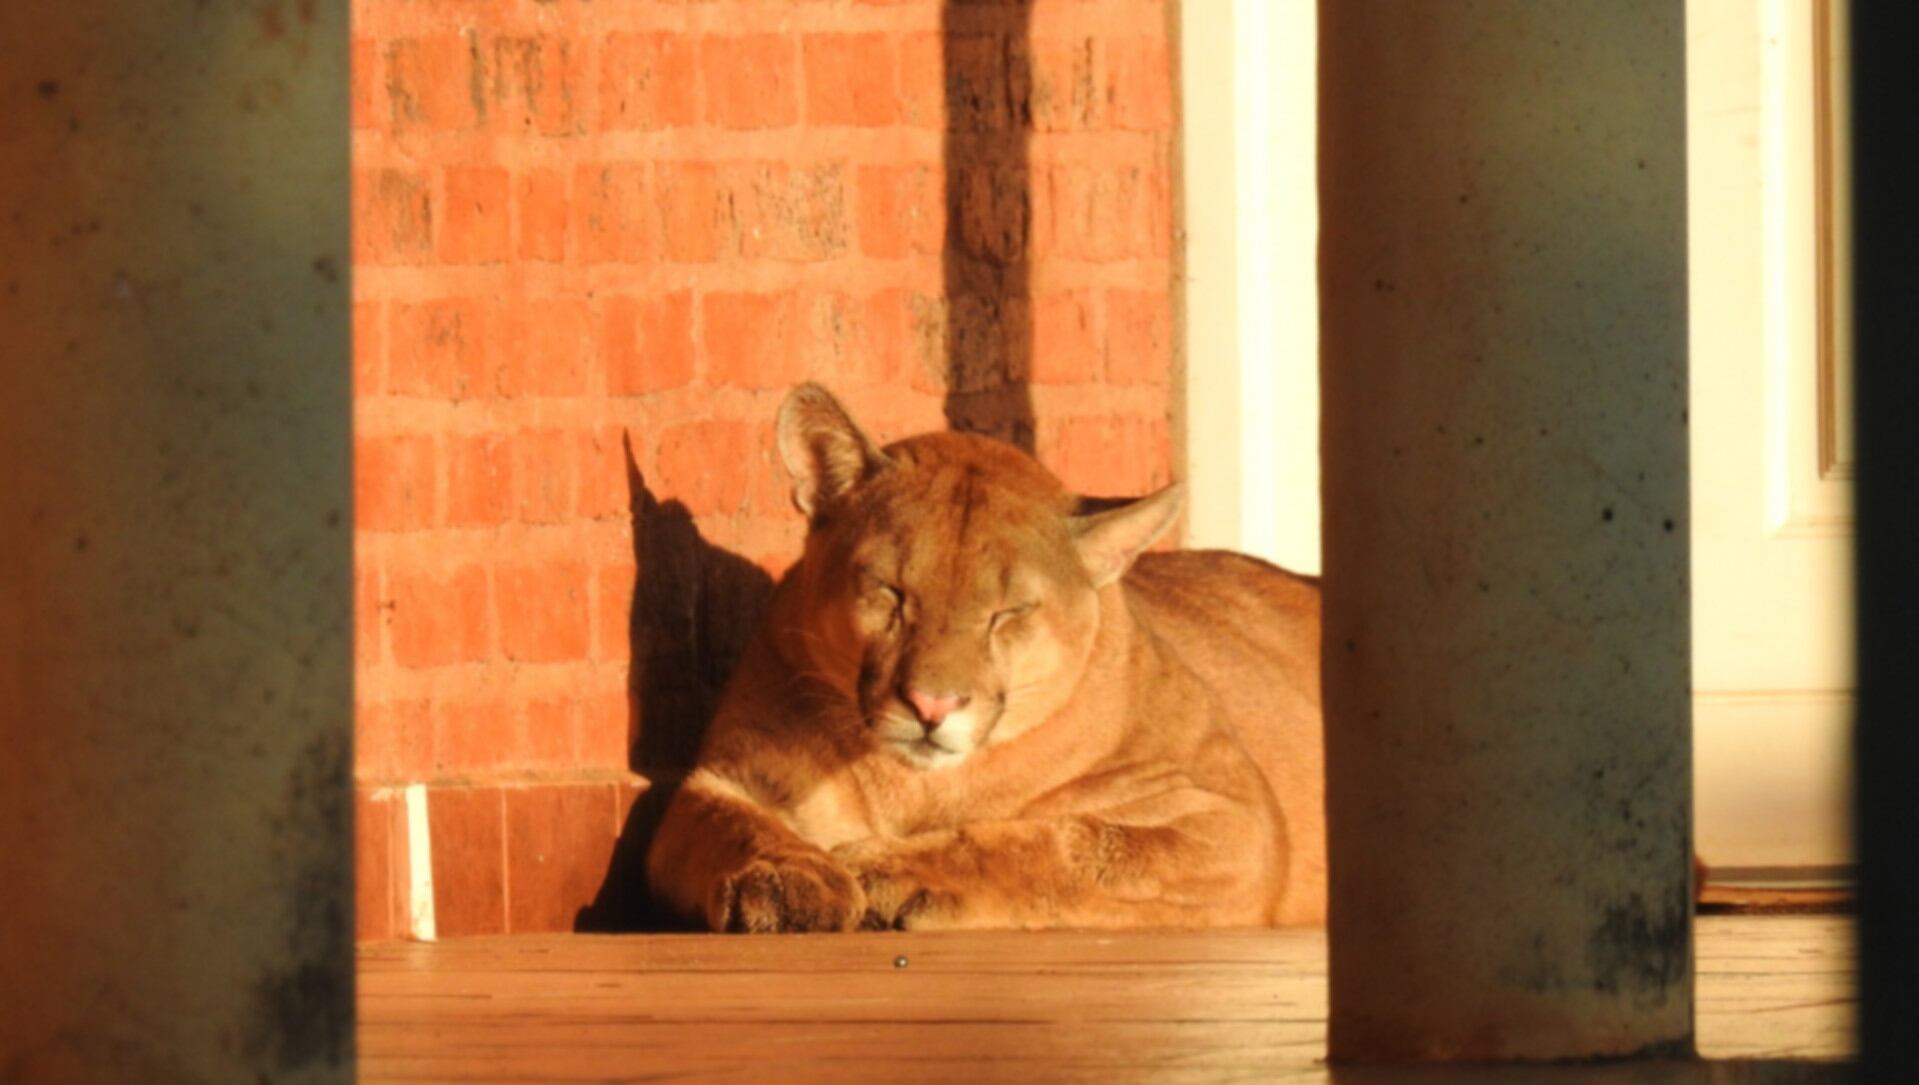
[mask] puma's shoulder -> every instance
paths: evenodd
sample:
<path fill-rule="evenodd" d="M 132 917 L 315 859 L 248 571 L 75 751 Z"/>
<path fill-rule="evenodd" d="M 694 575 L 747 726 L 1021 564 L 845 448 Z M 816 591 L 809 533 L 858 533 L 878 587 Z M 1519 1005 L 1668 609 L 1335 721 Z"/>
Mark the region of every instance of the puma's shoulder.
<path fill-rule="evenodd" d="M 1265 777 L 1284 816 L 1287 838 L 1288 892 L 1280 913 L 1283 922 L 1323 922 L 1325 891 L 1323 748 L 1320 693 L 1321 595 L 1317 578 L 1298 575 L 1251 556 L 1221 551 L 1148 552 L 1137 561 L 1124 581 L 1137 621 L 1199 678 L 1221 709 L 1235 735 Z"/>
<path fill-rule="evenodd" d="M 1221 550 L 1150 552 L 1140 557 L 1124 580 L 1128 590 L 1156 620 L 1163 617 L 1212 623 L 1229 622 L 1249 633 L 1274 634 L 1282 638 L 1319 640 L 1320 592 L 1318 578 L 1299 575 L 1252 556 Z"/>

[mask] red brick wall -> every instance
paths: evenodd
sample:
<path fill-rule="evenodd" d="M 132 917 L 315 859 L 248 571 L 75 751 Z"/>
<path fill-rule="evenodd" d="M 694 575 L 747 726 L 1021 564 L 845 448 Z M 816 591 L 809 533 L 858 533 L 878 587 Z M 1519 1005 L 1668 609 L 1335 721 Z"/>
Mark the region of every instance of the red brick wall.
<path fill-rule="evenodd" d="M 785 387 L 804 378 L 828 382 L 882 440 L 952 423 L 1019 441 L 1086 492 L 1140 492 L 1170 477 L 1174 103 L 1163 0 L 894 0 L 356 0 L 353 50 L 360 934 L 383 938 L 405 931 L 411 854 L 401 787 L 424 783 L 439 933 L 571 929 L 587 903 L 616 925 L 636 915 L 631 870 L 645 832 L 647 779 L 682 767 L 773 574 L 797 551 L 801 528 L 771 446 L 771 419 Z"/>

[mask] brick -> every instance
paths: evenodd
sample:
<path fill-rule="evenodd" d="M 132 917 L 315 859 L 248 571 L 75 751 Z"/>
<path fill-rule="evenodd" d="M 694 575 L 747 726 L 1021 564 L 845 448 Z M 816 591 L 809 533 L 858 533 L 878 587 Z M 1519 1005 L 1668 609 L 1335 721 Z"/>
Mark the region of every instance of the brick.
<path fill-rule="evenodd" d="M 752 515 L 774 520 L 798 516 L 792 499 L 792 483 L 777 450 L 775 430 L 770 423 L 755 427 L 755 448 L 747 468 L 747 508 Z"/>
<path fill-rule="evenodd" d="M 1043 38 L 1034 40 L 1025 54 L 1030 75 L 1027 108 L 1033 128 L 1040 131 L 1072 131 L 1096 127 L 1101 121 L 1100 96 L 1095 79 L 1095 42 L 1087 37 Z"/>
<path fill-rule="evenodd" d="M 442 228 L 439 233 L 438 257 L 446 263 L 495 263 L 510 257 L 509 179 L 505 170 L 490 166 L 447 168 L 443 179 L 445 194 Z"/>
<path fill-rule="evenodd" d="M 629 693 L 583 697 L 578 704 L 581 732 L 580 765 L 586 767 L 627 769 L 634 758 L 633 745 L 636 726 L 635 705 Z"/>
<path fill-rule="evenodd" d="M 861 164 L 856 175 L 856 208 L 860 251 L 869 256 L 891 259 L 918 254 L 935 254 L 942 250 L 946 222 L 942 171 L 934 164 Z"/>
<path fill-rule="evenodd" d="M 633 500 L 632 487 L 628 475 L 627 450 L 622 426 L 612 425 L 577 432 L 579 481 L 576 512 L 587 520 L 629 516 Z"/>
<path fill-rule="evenodd" d="M 1169 482 L 1170 444 L 1165 420 L 1123 416 L 1094 416 L 1061 419 L 1042 458 L 1070 489 L 1083 493 L 1114 494 L 1142 494 Z"/>
<path fill-rule="evenodd" d="M 1034 194 L 1035 246 L 1044 253 L 1068 258 L 1107 261 L 1131 257 L 1164 256 L 1171 250 L 1170 185 L 1162 163 L 1108 167 L 1057 164 L 1036 179 Z"/>
<path fill-rule="evenodd" d="M 355 130 L 378 129 L 388 118 L 380 115 L 379 84 L 379 43 L 373 39 L 357 37 L 350 42 L 350 106 L 351 128 Z"/>
<path fill-rule="evenodd" d="M 412 781 L 422 780 L 431 774 L 433 759 L 433 734 L 430 702 L 422 700 L 406 700 L 388 705 L 394 728 L 394 778 Z"/>
<path fill-rule="evenodd" d="M 1175 122 L 1170 62 L 1171 44 L 1165 37 L 1113 37 L 1105 41 L 1105 95 L 1108 106 L 1108 120 L 1112 127 L 1129 130 L 1160 132 L 1171 131 Z"/>
<path fill-rule="evenodd" d="M 572 134 L 580 130 L 579 115 L 585 75 L 578 51 L 562 36 L 497 37 L 491 44 L 487 76 L 492 98 L 491 120 L 496 130 L 512 133 L 536 133 L 549 136 Z"/>
<path fill-rule="evenodd" d="M 1115 169 L 1107 180 L 1111 195 L 1105 209 L 1120 230 L 1112 248 L 1123 258 L 1158 257 L 1170 255 L 1173 230 L 1170 175 L 1163 159 Z"/>
<path fill-rule="evenodd" d="M 947 106 L 943 36 L 938 33 L 917 33 L 907 35 L 900 41 L 898 78 L 899 92 L 898 114 L 901 122 L 915 127 L 942 130 L 947 126 Z"/>
<path fill-rule="evenodd" d="M 518 255 L 522 260 L 558 262 L 565 260 L 569 210 L 569 199 L 566 173 L 556 170 L 534 170 L 518 179 Z"/>
<path fill-rule="evenodd" d="M 525 705 L 526 738 L 524 760 L 530 767 L 548 769 L 573 769 L 579 764 L 579 727 L 577 706 L 571 698 L 532 700 Z"/>
<path fill-rule="evenodd" d="M 996 390 L 1027 381 L 1030 350 L 1030 303 L 1024 299 L 963 294 L 950 299 L 947 311 L 947 345 L 944 357 L 946 387 L 953 392 L 966 393 Z"/>
<path fill-rule="evenodd" d="M 643 297 L 618 296 L 605 299 L 602 338 L 606 349 L 608 394 L 619 396 L 637 395 L 690 384 L 694 374 L 693 302 L 691 293 L 683 291 L 669 294 Z"/>
<path fill-rule="evenodd" d="M 391 729 L 378 717 L 388 707 L 382 703 L 369 703 L 364 685 L 358 692 L 354 708 L 352 777 L 355 782 L 390 780 L 393 773 L 395 737 Z"/>
<path fill-rule="evenodd" d="M 510 517 L 513 505 L 513 480 L 510 442 L 502 435 L 494 432 L 474 435 L 454 435 L 447 438 L 448 487 L 446 525 L 453 527 L 492 527 L 506 522 Z"/>
<path fill-rule="evenodd" d="M 383 645 L 381 611 L 381 582 L 377 569 L 355 566 L 354 577 L 353 616 L 354 620 L 354 657 L 356 665 L 362 667 L 377 664 L 383 659 Z"/>
<path fill-rule="evenodd" d="M 795 294 L 715 293 L 706 294 L 701 304 L 709 380 L 716 385 L 755 388 L 781 388 L 804 379 L 807 375 L 798 340 L 801 319 Z"/>
<path fill-rule="evenodd" d="M 897 117 L 896 62 L 895 51 L 885 34 L 810 34 L 802 41 L 802 60 L 806 84 L 806 119 L 810 125 L 872 127 L 892 124 Z"/>
<path fill-rule="evenodd" d="M 529 744 L 525 728 L 524 711 L 520 698 L 509 692 L 505 694 L 486 693 L 437 702 L 434 707 L 435 771 L 442 777 L 474 779 L 523 771 L 529 761 Z"/>
<path fill-rule="evenodd" d="M 572 216 L 568 223 L 580 259 L 588 263 L 618 262 L 633 263 L 649 261 L 654 253 L 653 224 L 655 217 L 648 167 L 643 163 L 630 162 L 580 165 L 574 174 Z"/>
<path fill-rule="evenodd" d="M 859 339 L 845 370 L 851 382 L 887 386 L 895 384 L 906 371 L 914 350 L 913 316 L 907 291 L 902 290 L 885 290 L 870 296 L 860 303 Z"/>
<path fill-rule="evenodd" d="M 593 658 L 601 660 L 624 661 L 631 657 L 632 642 L 632 612 L 637 570 L 633 561 L 600 564 L 595 571 L 595 613 Z"/>
<path fill-rule="evenodd" d="M 422 779 L 431 773 L 433 737 L 429 703 L 419 700 L 362 702 L 356 706 L 354 775 L 356 780 L 392 782 Z"/>
<path fill-rule="evenodd" d="M 423 668 L 484 660 L 488 657 L 488 589 L 486 571 L 480 565 L 468 563 L 445 570 L 389 571 L 388 586 L 391 595 L 390 642 L 394 658 L 402 667 Z"/>
<path fill-rule="evenodd" d="M 571 433 L 565 429 L 523 429 L 515 434 L 511 443 L 512 472 L 515 497 L 514 507 L 515 519 L 525 523 L 557 523 L 566 520 L 572 511 L 574 498 L 573 467 L 575 444 Z"/>
<path fill-rule="evenodd" d="M 993 165 L 959 170 L 956 198 L 959 243 L 965 252 L 997 263 L 1011 263 L 1023 257 L 1027 244 L 1028 220 L 1027 174 L 1025 170 Z"/>
<path fill-rule="evenodd" d="M 355 262 L 367 264 L 396 264 L 421 262 L 432 252 L 434 219 L 430 183 L 422 173 L 395 169 L 356 170 L 353 194 L 353 233 Z"/>
<path fill-rule="evenodd" d="M 588 303 L 576 297 L 553 298 L 519 299 L 506 303 L 502 312 L 501 349 L 498 390 L 503 397 L 562 397 L 583 395 L 587 388 L 587 375 L 597 348 Z"/>
<path fill-rule="evenodd" d="M 850 379 L 857 379 L 864 362 L 861 352 L 864 347 L 864 305 L 850 296 L 836 291 L 809 291 L 801 292 L 797 300 L 797 311 L 800 318 L 797 351 L 791 360 L 805 373 L 846 373 Z"/>
<path fill-rule="evenodd" d="M 844 168 L 838 162 L 797 168 L 783 163 L 761 162 L 727 168 L 725 176 L 739 236 L 739 251 L 744 257 L 811 262 L 841 256 L 849 246 L 849 227 Z"/>
<path fill-rule="evenodd" d="M 476 127 L 485 113 L 477 62 L 477 44 L 472 38 L 455 34 L 439 34 L 390 42 L 386 49 L 386 88 L 390 102 L 392 125 L 394 132 L 467 130 Z"/>
<path fill-rule="evenodd" d="M 1171 299 L 1165 290 L 1132 291 L 1128 290 L 1111 290 L 1106 293 L 1107 335 L 1107 379 L 1114 384 L 1167 383 L 1170 379 L 1173 349 Z"/>
<path fill-rule="evenodd" d="M 588 570 L 582 562 L 559 560 L 536 564 L 504 565 L 497 570 L 502 650 L 507 659 L 517 662 L 551 662 L 586 658 L 592 618 L 589 606 Z"/>
<path fill-rule="evenodd" d="M 672 33 L 610 34 L 601 45 L 600 109 L 599 122 L 602 129 L 658 129 L 691 126 L 698 122 L 696 49 L 688 35 Z"/>
<path fill-rule="evenodd" d="M 395 777 L 397 734 L 385 715 L 390 706 L 384 703 L 366 703 L 364 691 L 355 707 L 353 749 L 353 778 L 356 782 L 389 780 Z"/>
<path fill-rule="evenodd" d="M 1050 167 L 1035 170 L 1032 176 L 1032 242 L 1037 255 L 1081 259 L 1093 257 L 1095 227 L 1092 221 L 1095 175 L 1089 167 L 1057 164 Z"/>
<path fill-rule="evenodd" d="M 707 36 L 700 40 L 700 61 L 707 95 L 706 120 L 719 127 L 730 129 L 764 129 L 790 126 L 798 120 L 797 65 L 793 38 L 775 33 L 733 36 Z"/>
<path fill-rule="evenodd" d="M 953 34 L 946 37 L 944 69 L 949 128 L 956 131 L 999 131 L 1010 127 L 1010 111 L 1006 38 L 997 34 Z"/>
<path fill-rule="evenodd" d="M 496 788 L 433 787 L 428 796 L 436 930 L 442 937 L 502 933 L 506 930 L 505 895 L 504 805 L 501 791 Z"/>
<path fill-rule="evenodd" d="M 1100 212 L 1114 231 L 1105 241 L 1103 250 L 1115 257 L 1163 256 L 1169 252 L 1171 235 L 1170 182 L 1163 165 L 1155 164 L 1121 167 L 1109 172 L 1102 180 Z"/>
<path fill-rule="evenodd" d="M 355 440 L 355 526 L 360 530 L 380 532 L 415 530 L 433 525 L 437 463 L 433 437 L 421 435 L 364 436 Z"/>
<path fill-rule="evenodd" d="M 617 804 L 612 783 L 589 783 L 512 788 L 506 791 L 506 840 L 509 891 L 507 929 L 515 933 L 571 931 L 579 912 L 593 902 L 606 872 L 617 837 Z"/>
<path fill-rule="evenodd" d="M 355 301 L 352 307 L 352 370 L 353 394 L 357 400 L 385 394 L 385 306 L 382 301 Z"/>
<path fill-rule="evenodd" d="M 521 762 L 524 758 L 517 711 L 510 701 L 499 699 L 479 699 L 437 703 L 433 712 L 434 748 L 434 768 L 437 775 L 461 777 L 477 775 Z"/>
<path fill-rule="evenodd" d="M 1172 254 L 1175 226 L 1173 206 L 1173 188 L 1169 167 L 1161 161 L 1145 172 L 1142 178 L 1142 215 L 1148 243 L 1145 252 L 1151 256 L 1165 258 Z"/>
<path fill-rule="evenodd" d="M 415 304 L 394 304 L 389 315 L 389 388 L 393 395 L 451 399 L 482 398 L 490 392 L 494 315 L 478 299 L 441 299 Z"/>
<path fill-rule="evenodd" d="M 404 823 L 400 815 L 400 803 L 391 799 L 374 799 L 370 789 L 354 788 L 354 846 L 355 938 L 359 941 L 389 940 L 403 936 L 405 929 L 397 896 L 400 882 L 396 875 L 396 859 L 404 843 Z"/>
<path fill-rule="evenodd" d="M 911 348 L 908 365 L 912 388 L 921 393 L 937 395 L 947 391 L 948 345 L 951 324 L 949 303 L 946 298 L 915 293 L 907 297 Z"/>
<path fill-rule="evenodd" d="M 709 263 L 719 254 L 721 227 L 721 206 L 718 193 L 717 171 L 710 162 L 662 162 L 655 165 L 654 180 L 655 200 L 661 219 L 659 231 L 662 255 L 668 262 Z"/>
<path fill-rule="evenodd" d="M 754 445 L 751 432 L 744 422 L 728 419 L 711 419 L 670 426 L 662 431 L 658 451 L 659 471 L 655 489 L 665 497 L 676 498 L 695 516 L 737 513 L 746 496 L 750 463 Z"/>
<path fill-rule="evenodd" d="M 1031 366 L 1031 381 L 1040 385 L 1086 383 L 1097 379 L 1101 369 L 1101 344 L 1090 292 L 1072 291 L 1052 294 L 1037 299 L 1033 306 L 1033 354 Z"/>

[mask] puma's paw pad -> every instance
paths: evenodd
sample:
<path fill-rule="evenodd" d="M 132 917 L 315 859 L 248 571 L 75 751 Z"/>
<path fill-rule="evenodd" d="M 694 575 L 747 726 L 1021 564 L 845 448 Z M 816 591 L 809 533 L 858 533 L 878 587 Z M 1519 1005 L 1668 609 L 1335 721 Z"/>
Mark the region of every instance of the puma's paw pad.
<path fill-rule="evenodd" d="M 862 889 L 847 870 L 823 856 L 758 859 L 719 883 L 708 916 L 713 930 L 733 932 L 777 932 L 840 931 L 855 929 L 867 909 Z"/>
<path fill-rule="evenodd" d="M 959 915 L 959 898 L 957 894 L 928 884 L 900 867 L 882 863 L 856 870 L 859 883 L 866 898 L 866 905 L 860 926 L 867 930 L 922 930 L 948 928 L 956 925 Z"/>

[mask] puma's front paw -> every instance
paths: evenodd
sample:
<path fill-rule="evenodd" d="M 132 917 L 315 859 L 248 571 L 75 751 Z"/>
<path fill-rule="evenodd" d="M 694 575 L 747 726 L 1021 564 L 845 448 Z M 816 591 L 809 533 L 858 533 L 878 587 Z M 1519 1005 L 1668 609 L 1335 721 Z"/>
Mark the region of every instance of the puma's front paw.
<path fill-rule="evenodd" d="M 915 930 L 946 929 L 960 925 L 960 900 L 957 894 L 926 879 L 908 859 L 867 841 L 836 849 L 834 855 L 847 865 L 857 879 L 867 902 L 859 925 L 865 930 Z"/>
<path fill-rule="evenodd" d="M 842 866 L 823 854 L 797 854 L 758 859 L 718 882 L 708 907 L 708 923 L 714 931 L 757 932 L 847 931 L 858 926 L 866 910 L 866 899 L 857 880 Z"/>

